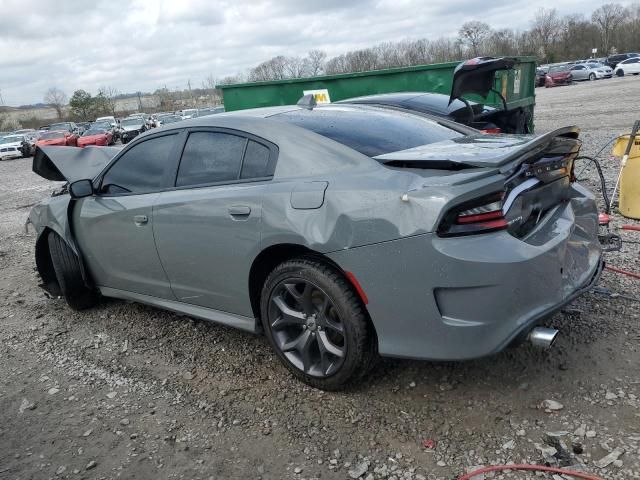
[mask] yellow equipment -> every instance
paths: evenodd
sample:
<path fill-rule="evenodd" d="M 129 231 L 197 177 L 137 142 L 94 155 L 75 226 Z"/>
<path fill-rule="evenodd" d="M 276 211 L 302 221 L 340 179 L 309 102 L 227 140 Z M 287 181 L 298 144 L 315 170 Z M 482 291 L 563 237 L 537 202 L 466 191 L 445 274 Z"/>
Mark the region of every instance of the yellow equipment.
<path fill-rule="evenodd" d="M 621 158 L 621 169 L 618 182 L 619 184 L 619 210 L 622 215 L 628 218 L 640 219 L 640 135 L 635 127 L 631 134 L 621 135 L 615 142 L 612 154 L 617 157 Z M 615 196 L 615 189 L 612 199 L 612 203 Z M 632 136 L 634 137 L 632 142 L 629 141 Z"/>

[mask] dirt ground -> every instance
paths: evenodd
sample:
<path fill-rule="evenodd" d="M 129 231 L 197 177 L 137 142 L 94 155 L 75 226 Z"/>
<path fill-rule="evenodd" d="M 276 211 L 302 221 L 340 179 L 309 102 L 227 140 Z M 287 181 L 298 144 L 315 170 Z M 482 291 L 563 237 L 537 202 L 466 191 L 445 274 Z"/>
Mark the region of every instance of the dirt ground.
<path fill-rule="evenodd" d="M 562 330 L 553 349 L 544 352 L 524 345 L 489 358 L 457 364 L 383 360 L 365 382 L 341 393 L 324 393 L 295 382 L 270 351 L 266 339 L 138 304 L 109 300 L 84 314 L 71 311 L 62 300 L 48 299 L 39 288 L 33 260 L 34 233 L 25 234 L 23 225 L 31 205 L 49 194 L 55 185 L 30 172 L 30 159 L 0 162 L 0 479 L 78 478 L 293 479 L 454 479 L 470 466 L 520 462 L 570 465 L 608 479 L 640 478 L 640 303 L 624 296 L 640 297 L 640 281 L 609 272 L 602 274 L 601 291 L 584 295 L 546 323 Z M 608 139 L 625 130 L 639 117 L 640 77 L 627 77 L 537 91 L 536 125 L 539 133 L 572 123 L 583 128 L 584 152 L 592 154 Z M 625 243 L 621 252 L 608 256 L 609 264 L 640 272 L 639 243 Z M 603 162 L 610 185 L 618 170 L 606 153 Z M 592 167 L 581 175 L 595 189 L 599 184 Z M 532 474 L 508 473 L 493 478 L 534 478 Z M 629 242 L 640 242 L 640 233 L 622 233 Z M 614 215 L 614 224 L 635 223 Z M 597 462 L 613 452 L 611 464 Z"/>

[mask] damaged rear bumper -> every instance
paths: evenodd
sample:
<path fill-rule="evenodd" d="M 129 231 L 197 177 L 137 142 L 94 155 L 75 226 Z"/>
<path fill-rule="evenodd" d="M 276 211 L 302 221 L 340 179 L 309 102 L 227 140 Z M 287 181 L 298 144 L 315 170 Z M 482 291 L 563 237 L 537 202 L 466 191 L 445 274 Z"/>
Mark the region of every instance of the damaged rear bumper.
<path fill-rule="evenodd" d="M 481 357 L 498 352 L 521 335 L 593 286 L 597 281 L 603 265 L 597 234 L 598 224 L 595 200 L 592 194 L 579 185 L 573 185 L 571 201 L 558 205 L 525 239 L 514 238 L 505 231 L 457 238 L 441 238 L 434 234 L 426 234 L 334 253 L 330 255 L 341 267 L 355 275 L 369 299 L 368 310 L 377 332 L 380 354 L 397 357 L 439 360 L 461 360 Z"/>

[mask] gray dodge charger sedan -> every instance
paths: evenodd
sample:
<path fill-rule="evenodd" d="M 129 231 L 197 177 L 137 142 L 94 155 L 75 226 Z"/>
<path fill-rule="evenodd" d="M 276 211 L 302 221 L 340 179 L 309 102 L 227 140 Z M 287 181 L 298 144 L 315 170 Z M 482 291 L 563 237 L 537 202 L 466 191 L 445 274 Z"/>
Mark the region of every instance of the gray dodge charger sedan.
<path fill-rule="evenodd" d="M 463 360 L 492 354 L 536 332 L 538 323 L 591 286 L 602 269 L 595 197 L 573 178 L 573 162 L 580 148 L 577 128 L 567 127 L 542 136 L 484 135 L 472 129 L 427 116 L 361 105 L 303 105 L 250 110 L 188 120 L 142 134 L 124 149 L 56 147 L 38 149 L 33 162 L 34 171 L 47 179 L 67 182 L 58 192 L 32 209 L 29 219 L 37 231 L 36 260 L 44 288 L 76 309 L 90 308 L 102 296 L 132 300 L 266 335 L 282 363 L 298 378 L 316 387 L 335 390 L 365 374 L 378 355 L 418 359 Z"/>

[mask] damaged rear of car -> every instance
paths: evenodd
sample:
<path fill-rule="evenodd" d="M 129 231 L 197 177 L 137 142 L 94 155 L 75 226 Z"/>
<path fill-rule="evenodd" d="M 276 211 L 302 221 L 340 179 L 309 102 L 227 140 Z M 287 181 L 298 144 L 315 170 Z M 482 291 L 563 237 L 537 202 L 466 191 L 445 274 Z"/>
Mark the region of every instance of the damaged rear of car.
<path fill-rule="evenodd" d="M 75 297 L 63 291 L 70 305 L 83 308 L 95 302 L 94 293 L 138 301 L 266 335 L 280 360 L 296 377 L 318 388 L 337 389 L 365 374 L 376 355 L 435 360 L 461 360 L 489 355 L 531 332 L 538 323 L 594 284 L 602 267 L 595 197 L 573 179 L 573 162 L 579 151 L 578 129 L 568 127 L 539 137 L 518 135 L 484 135 L 465 127 L 388 109 L 348 105 L 307 106 L 260 109 L 193 119 L 146 133 L 115 156 L 107 149 L 88 148 L 77 153 L 61 148 L 38 151 L 33 170 L 49 179 L 71 182 L 60 194 L 33 208 L 30 218 L 39 234 L 36 255 L 45 286 L 57 288 L 72 278 L 76 283 Z M 168 173 L 138 179 L 118 168 L 119 164 L 143 167 L 148 158 Z M 71 274 L 55 265 L 60 252 L 73 260 Z"/>
<path fill-rule="evenodd" d="M 513 133 L 520 134 L 531 133 L 533 125 L 531 107 L 519 105 L 511 107 L 500 91 L 494 89 L 497 72 L 513 70 L 517 62 L 514 58 L 479 57 L 460 63 L 454 70 L 450 95 L 422 92 L 404 92 L 369 95 L 340 101 L 335 103 L 372 105 L 409 111 L 440 117 L 478 129 L 485 133 Z M 469 95 L 486 99 L 490 93 L 494 93 L 501 103 L 500 107 L 496 108 L 465 98 Z"/>

